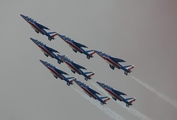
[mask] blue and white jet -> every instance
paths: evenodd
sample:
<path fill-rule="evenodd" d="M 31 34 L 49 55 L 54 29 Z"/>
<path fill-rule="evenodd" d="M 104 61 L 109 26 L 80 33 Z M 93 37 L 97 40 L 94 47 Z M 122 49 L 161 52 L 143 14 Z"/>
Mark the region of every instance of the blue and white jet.
<path fill-rule="evenodd" d="M 48 68 L 56 79 L 59 78 L 62 80 L 65 80 L 68 86 L 72 85 L 74 80 L 77 78 L 74 77 L 66 77 L 63 75 L 69 75 L 67 73 L 63 71 L 58 69 L 54 66 L 47 62 L 42 60 L 40 60 L 41 63 Z"/>
<path fill-rule="evenodd" d="M 80 65 L 75 63 L 69 59 L 68 59 L 66 55 L 63 55 L 57 54 L 58 58 L 59 59 L 68 65 L 68 66 L 74 74 L 77 73 L 80 75 L 83 75 L 84 76 L 86 81 L 89 79 L 91 79 L 91 76 L 95 75 L 94 74 L 94 72 L 86 72 L 82 71 L 82 69 L 87 70 L 86 68 Z"/>
<path fill-rule="evenodd" d="M 56 53 L 60 53 L 58 51 L 50 47 L 49 47 L 41 42 L 33 38 L 29 38 L 39 47 L 46 57 L 50 56 L 52 58 L 58 59 L 57 60 L 59 64 L 62 62 L 64 61 L 62 61 L 57 57 L 56 56 L 55 52 Z"/>
<path fill-rule="evenodd" d="M 101 102 L 99 103 L 103 105 L 106 104 L 107 101 L 111 99 L 110 98 L 106 96 L 102 97 L 98 95 L 102 95 L 96 91 L 92 89 L 88 86 L 80 81 L 76 80 L 74 80 L 77 85 L 83 89 L 83 90 L 88 96 L 93 98 Z"/>
<path fill-rule="evenodd" d="M 119 69 L 122 69 L 123 70 L 125 75 L 129 75 L 127 74 L 133 72 L 131 71 L 134 67 L 134 65 L 131 65 L 123 66 L 119 63 L 122 62 L 126 62 L 122 59 L 116 58 L 109 55 L 100 51 L 95 50 L 95 52 L 107 62 L 112 70 L 114 70 L 115 67 Z"/>
<path fill-rule="evenodd" d="M 47 39 L 51 41 L 53 38 L 54 40 L 54 37 L 59 33 L 53 32 L 48 32 L 45 30 L 51 30 L 45 26 L 40 24 L 29 17 L 22 14 L 20 14 L 21 17 L 26 20 L 37 33 L 42 33 L 40 34 L 45 35 L 49 38 Z"/>
<path fill-rule="evenodd" d="M 88 48 L 88 47 L 80 43 L 76 42 L 73 40 L 63 35 L 59 34 L 57 35 L 68 44 L 72 49 L 75 53 L 80 52 L 81 54 L 85 54 L 87 58 L 88 59 L 92 58 L 94 53 L 96 52 L 93 50 L 87 50 L 87 51 L 82 48 Z"/>
<path fill-rule="evenodd" d="M 126 105 L 127 107 L 132 106 L 132 103 L 137 99 L 135 98 L 126 98 L 122 97 L 123 95 L 126 96 L 126 94 L 117 90 L 116 90 L 113 88 L 109 86 L 104 84 L 105 83 L 97 82 L 97 84 L 103 88 L 103 89 L 107 91 L 109 95 L 111 95 L 114 100 L 117 101 L 115 100 L 123 101 Z"/>

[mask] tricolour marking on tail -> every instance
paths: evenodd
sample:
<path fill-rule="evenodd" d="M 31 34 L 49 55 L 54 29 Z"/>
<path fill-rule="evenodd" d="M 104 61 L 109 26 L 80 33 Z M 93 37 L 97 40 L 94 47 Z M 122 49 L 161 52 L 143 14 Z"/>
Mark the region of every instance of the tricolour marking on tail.
<path fill-rule="evenodd" d="M 128 65 L 123 67 L 125 68 L 125 69 L 129 71 L 130 71 L 136 66 L 132 65 Z"/>
<path fill-rule="evenodd" d="M 96 73 L 92 72 L 85 72 L 86 76 L 87 75 L 90 79 L 91 77 L 92 76 Z"/>
<path fill-rule="evenodd" d="M 95 105 L 95 106 L 109 116 L 115 120 L 125 120 L 123 117 L 109 108 L 105 106 L 103 106 L 99 104 L 97 104 L 99 103 L 94 100 L 90 98 L 81 92 L 77 89 L 73 87 L 73 89 L 77 92 L 83 96 L 81 97 L 83 97 L 89 101 L 91 102 L 91 104 Z"/>
<path fill-rule="evenodd" d="M 49 32 L 47 33 L 52 36 L 50 37 L 54 39 L 55 36 L 59 34 L 55 32 Z"/>
<path fill-rule="evenodd" d="M 86 53 L 87 59 L 88 59 L 92 58 L 94 53 L 95 53 L 95 50 L 90 50 L 86 51 L 87 55 Z"/>
<path fill-rule="evenodd" d="M 129 108 L 119 102 L 116 102 L 116 103 L 125 109 L 132 114 L 139 118 L 143 120 L 153 120 L 142 113 L 131 107 L 132 108 Z M 104 94 L 109 96 L 109 94 L 104 90 L 99 87 L 99 86 L 92 82 L 93 85 L 98 89 L 104 93 Z"/>
<path fill-rule="evenodd" d="M 96 52 L 94 50 L 89 50 L 85 52 L 89 52 L 87 53 L 91 56 Z"/>
<path fill-rule="evenodd" d="M 105 103 L 109 100 L 111 99 L 108 97 L 102 101 L 106 102 Z"/>
<path fill-rule="evenodd" d="M 76 78 L 74 77 L 69 77 L 67 78 L 71 83 L 76 80 Z"/>
<path fill-rule="evenodd" d="M 131 104 L 137 99 L 135 98 L 127 98 L 124 100 L 126 100 Z"/>

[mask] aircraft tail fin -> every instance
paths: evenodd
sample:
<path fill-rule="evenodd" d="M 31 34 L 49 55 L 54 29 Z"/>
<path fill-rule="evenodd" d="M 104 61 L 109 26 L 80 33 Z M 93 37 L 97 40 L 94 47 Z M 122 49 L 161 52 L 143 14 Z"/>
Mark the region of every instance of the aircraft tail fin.
<path fill-rule="evenodd" d="M 131 72 L 133 72 L 131 70 L 136 66 L 132 65 L 128 65 L 126 66 L 122 66 L 124 67 L 126 71 L 123 73 L 126 75 Z"/>
<path fill-rule="evenodd" d="M 59 34 L 56 32 L 48 32 L 49 36 L 50 36 L 49 40 L 54 39 L 56 39 L 54 37 Z"/>
<path fill-rule="evenodd" d="M 74 77 L 68 77 L 67 80 L 68 78 L 70 82 L 72 82 L 77 79 Z"/>
<path fill-rule="evenodd" d="M 125 98 L 127 99 L 124 99 L 128 101 L 128 103 L 132 104 L 136 99 L 137 98 Z"/>
<path fill-rule="evenodd" d="M 94 53 L 95 53 L 95 50 L 87 50 L 89 51 L 85 51 L 90 55 L 86 57 L 89 59 L 92 58 Z"/>
<path fill-rule="evenodd" d="M 84 73 L 88 76 L 87 77 L 91 79 L 91 75 L 92 76 L 96 73 L 92 72 L 86 72 Z"/>
<path fill-rule="evenodd" d="M 102 99 L 105 104 L 106 104 L 107 101 L 111 99 L 110 98 L 106 96 L 102 97 L 100 97 L 101 101 Z"/>
<path fill-rule="evenodd" d="M 71 83 L 72 85 L 74 80 L 75 82 L 76 78 L 74 77 L 69 77 L 67 78 L 69 82 L 67 83 L 68 87 Z"/>

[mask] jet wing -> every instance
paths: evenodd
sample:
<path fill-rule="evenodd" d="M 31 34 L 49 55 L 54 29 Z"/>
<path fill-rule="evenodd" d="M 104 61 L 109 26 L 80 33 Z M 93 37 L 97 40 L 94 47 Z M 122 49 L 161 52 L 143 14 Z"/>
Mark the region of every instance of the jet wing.
<path fill-rule="evenodd" d="M 86 68 L 80 65 L 73 62 L 73 65 L 79 69 L 79 68 L 87 70 Z"/>
<path fill-rule="evenodd" d="M 118 63 L 119 62 L 127 62 L 122 59 L 111 57 L 112 60 Z"/>
<path fill-rule="evenodd" d="M 50 30 L 50 29 L 45 26 L 40 24 L 36 22 L 36 23 L 40 28 Z"/>
<path fill-rule="evenodd" d="M 46 47 L 49 51 L 59 53 L 58 51 L 54 49 L 47 46 Z"/>
<path fill-rule="evenodd" d="M 118 95 L 123 95 L 128 96 L 126 94 L 117 90 L 113 90 L 115 89 L 112 90 Z"/>
<path fill-rule="evenodd" d="M 88 48 L 88 47 L 80 43 L 73 41 L 75 45 L 79 47 L 83 47 Z"/>
<path fill-rule="evenodd" d="M 90 92 L 94 93 L 92 94 L 97 94 L 101 95 L 101 94 L 94 90 L 89 87 Z"/>
<path fill-rule="evenodd" d="M 59 73 L 62 74 L 69 75 L 67 73 L 63 71 L 56 68 L 55 70 Z"/>

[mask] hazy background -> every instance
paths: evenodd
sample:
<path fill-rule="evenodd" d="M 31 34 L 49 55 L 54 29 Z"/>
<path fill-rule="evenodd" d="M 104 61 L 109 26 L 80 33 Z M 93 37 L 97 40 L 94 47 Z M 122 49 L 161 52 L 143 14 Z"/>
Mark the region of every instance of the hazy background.
<path fill-rule="evenodd" d="M 64 64 L 58 65 L 54 59 L 45 57 L 38 47 L 28 38 L 32 37 L 58 50 L 62 54 L 66 54 L 71 59 L 77 63 L 86 67 L 90 71 L 97 73 L 93 77 L 92 82 L 101 81 L 117 89 L 126 93 L 130 97 L 136 97 L 137 99 L 132 107 L 149 117 L 155 120 L 177 120 L 177 109 L 138 83 L 129 76 L 125 76 L 121 70 L 111 70 L 106 62 L 97 55 L 93 59 L 87 60 L 85 56 L 78 53 L 74 53 L 68 45 L 58 37 L 53 41 L 48 41 L 47 37 L 40 34 L 35 33 L 26 21 L 21 18 L 20 14 L 27 15 L 40 23 L 48 27 L 53 31 L 56 31 L 86 45 L 91 49 L 97 49 L 116 57 L 122 58 L 128 62 L 123 64 L 135 64 L 132 75 L 152 86 L 161 92 L 175 100 L 177 100 L 176 76 L 177 72 L 177 56 L 176 52 L 177 48 L 177 44 L 176 40 L 177 36 L 177 4 L 176 0 L 125 0 L 93 0 L 89 1 L 77 0 L 52 0 L 48 1 L 38 0 L 33 1 L 25 0 L 1 0 L 0 5 L 0 37 L 1 41 L 0 46 L 1 56 L 0 63 L 1 69 L 0 74 L 0 120 L 54 120 L 58 119 L 67 120 L 71 119 L 74 120 L 83 119 L 88 120 L 92 119 L 96 120 L 100 119 L 105 120 L 112 119 L 97 108 L 75 91 L 72 87 L 68 87 L 64 81 L 56 80 L 45 66 L 40 63 L 39 59 L 44 60 L 67 72 L 70 76 L 74 76 L 98 91 L 91 83 L 91 81 L 86 82 L 83 77 L 72 73 L 68 67 Z M 135 120 L 139 119 L 131 114 L 121 107 L 114 101 L 109 100 L 107 106 L 122 116 L 127 120 Z M 72 85 L 76 88 L 81 89 L 76 85 Z"/>

